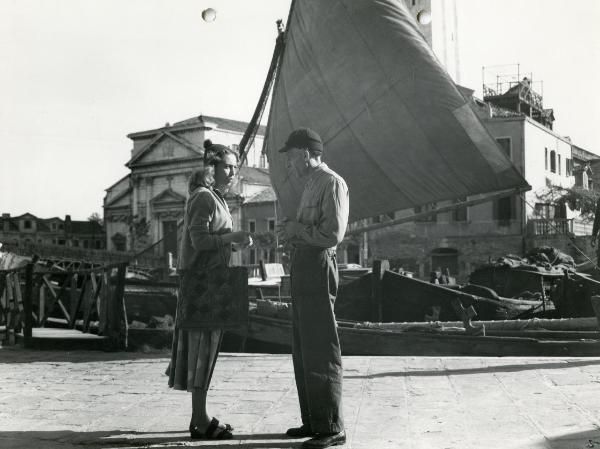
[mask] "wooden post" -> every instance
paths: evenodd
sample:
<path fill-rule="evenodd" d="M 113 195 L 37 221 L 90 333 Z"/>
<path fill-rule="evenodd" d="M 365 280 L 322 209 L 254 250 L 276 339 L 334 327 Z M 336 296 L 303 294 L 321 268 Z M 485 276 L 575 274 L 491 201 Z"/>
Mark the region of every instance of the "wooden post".
<path fill-rule="evenodd" d="M 24 318 L 24 327 L 23 331 L 24 339 L 24 346 L 29 347 L 31 343 L 33 322 L 32 323 L 33 305 L 33 264 L 28 262 L 25 272 L 25 292 L 23 300 Z"/>
<path fill-rule="evenodd" d="M 80 293 L 77 298 L 74 308 L 72 306 L 72 312 L 71 321 L 69 325 L 70 329 L 75 329 L 77 320 L 76 318 L 79 311 L 82 307 L 86 290 L 89 283 L 88 278 L 92 274 L 83 274 L 81 282 L 81 289 Z M 82 311 L 82 319 L 85 320 L 85 311 Z"/>
<path fill-rule="evenodd" d="M 265 281 L 267 280 L 267 274 L 264 261 L 261 259 L 259 262 L 259 267 L 260 275 L 262 280 Z"/>
<path fill-rule="evenodd" d="M 23 298 L 21 290 L 20 279 L 18 271 L 13 272 L 13 278 L 14 296 L 17 318 L 15 322 L 15 330 L 19 332 L 23 330 L 24 326 L 24 311 Z"/>
<path fill-rule="evenodd" d="M 374 260 L 372 270 L 371 295 L 371 320 L 375 322 L 382 322 L 382 304 L 383 300 L 382 287 L 382 282 L 383 276 L 386 270 L 389 270 L 390 266 L 388 260 Z"/>
<path fill-rule="evenodd" d="M 46 319 L 45 306 L 46 308 L 46 288 L 47 288 L 45 284 L 44 279 L 46 275 L 42 275 L 40 278 L 39 297 L 39 307 L 38 322 L 38 326 L 42 327 Z"/>
<path fill-rule="evenodd" d="M 4 317 L 6 325 L 5 326 L 5 335 L 3 339 L 8 345 L 9 341 L 10 331 L 8 324 L 9 311 L 8 310 L 8 296 L 7 291 L 8 287 L 7 280 L 8 275 L 5 273 L 0 273 L 0 311 Z"/>
<path fill-rule="evenodd" d="M 83 327 L 82 331 L 86 333 L 90 331 L 90 325 L 93 308 L 100 309 L 97 306 L 98 301 L 100 301 L 100 292 L 104 287 L 102 281 L 103 277 L 102 272 L 99 273 L 100 275 L 97 282 L 96 277 L 96 273 L 92 272 L 90 275 L 90 280 L 92 288 L 90 290 L 90 294 L 85 297 L 89 299 L 85 301 L 84 314 L 84 318 Z M 100 322 L 99 324 L 99 330 L 100 328 Z"/>
<path fill-rule="evenodd" d="M 79 281 L 80 275 L 77 273 L 73 273 L 75 274 L 71 277 L 69 291 L 69 313 L 71 318 L 68 322 L 68 326 L 71 327 L 71 323 L 74 323 L 76 319 L 75 316 L 77 313 L 77 301 L 78 297 L 77 292 L 77 285 Z"/>
<path fill-rule="evenodd" d="M 112 289 L 112 295 L 108 295 L 109 304 L 107 304 L 107 328 L 111 349 L 116 350 L 123 350 L 127 348 L 128 328 L 124 297 L 125 277 L 127 263 L 119 264 L 116 270 L 116 278 L 113 278 L 114 286 Z M 111 282 L 110 275 L 107 280 Z M 108 288 L 106 291 L 110 291 Z"/>
<path fill-rule="evenodd" d="M 98 332 L 99 335 L 107 335 L 108 331 L 107 323 L 108 321 L 108 315 L 107 311 L 110 295 L 109 274 L 107 270 L 111 270 L 109 268 L 105 268 L 101 273 L 99 285 L 100 289 L 100 293 L 97 300 L 98 320 L 99 321 Z"/>

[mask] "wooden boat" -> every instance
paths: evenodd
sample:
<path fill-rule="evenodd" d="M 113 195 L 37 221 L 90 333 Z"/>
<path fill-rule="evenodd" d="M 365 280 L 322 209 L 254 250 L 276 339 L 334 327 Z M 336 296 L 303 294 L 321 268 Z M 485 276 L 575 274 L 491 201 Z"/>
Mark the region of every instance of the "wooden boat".
<path fill-rule="evenodd" d="M 386 263 L 376 262 L 376 270 L 348 283 L 341 289 L 339 299 L 347 302 L 349 293 L 362 300 L 363 307 L 356 307 L 357 302 L 352 300 L 353 308 L 339 307 L 336 302 L 336 314 L 338 318 L 338 332 L 343 354 L 348 355 L 502 356 L 600 356 L 600 315 L 593 317 L 554 319 L 532 318 L 528 319 L 472 321 L 476 314 L 475 309 L 503 307 L 506 300 L 487 298 L 463 292 L 459 290 L 431 284 L 386 270 Z M 292 302 L 288 297 L 273 301 L 266 299 L 257 301 L 251 309 L 247 328 L 236 331 L 239 336 L 255 342 L 260 342 L 278 352 L 289 352 L 291 347 L 291 312 Z M 411 313 L 432 303 L 439 304 L 445 303 L 461 321 L 445 321 L 383 322 L 380 317 L 394 314 Z M 351 311 L 355 314 L 363 313 L 362 321 L 343 318 L 345 311 Z M 408 302 L 404 302 L 399 292 L 411 291 Z M 372 322 L 363 319 L 365 314 L 369 314 L 374 318 Z M 414 307 L 420 298 L 422 307 Z"/>
<path fill-rule="evenodd" d="M 245 148 L 267 103 L 271 85 L 273 89 L 264 150 L 269 160 L 270 176 L 284 217 L 295 216 L 304 182 L 289 172 L 278 150 L 292 130 L 305 125 L 320 133 L 326 147 L 325 162 L 345 179 L 351 192 L 350 220 L 358 224 L 350 233 L 364 232 L 430 215 L 431 211 L 365 225 L 360 220 L 446 201 L 460 204 L 437 207 L 436 213 L 489 201 L 530 190 L 530 186 L 488 132 L 436 58 L 407 8 L 395 0 L 318 0 L 303 2 L 293 0 L 285 32 L 280 31 L 269 72 L 255 114 L 239 147 L 243 160 Z M 544 293 L 537 301 L 503 297 L 484 287 L 451 287 L 433 285 L 394 273 L 378 262 L 370 274 L 359 276 L 341 287 L 336 305 L 342 349 L 347 354 L 414 355 L 600 355 L 599 337 L 596 323 L 586 329 L 493 329 L 472 320 L 476 316 L 495 318 L 516 318 L 528 314 L 552 312 L 553 303 Z M 290 319 L 251 313 L 246 337 L 289 346 Z M 461 326 L 424 327 L 426 319 L 460 320 Z M 422 324 L 387 328 L 390 321 L 418 321 Z M 285 313 L 283 303 L 276 303 L 277 313 Z M 531 277 L 544 290 L 542 278 Z M 581 322 L 570 321 L 566 324 L 580 326 Z M 367 327 L 365 321 L 380 323 Z"/>
<path fill-rule="evenodd" d="M 492 332 L 484 336 L 468 335 L 463 328 L 450 326 L 445 328 L 439 323 L 440 327 L 427 329 L 423 323 L 405 323 L 413 328 L 397 329 L 370 327 L 364 323 L 339 320 L 337 325 L 343 355 L 410 356 L 563 356 L 594 357 L 600 356 L 600 334 L 597 330 L 583 331 L 548 331 L 543 329 L 522 331 L 502 331 Z M 269 344 L 276 344 L 288 352 L 291 348 L 291 320 L 262 316 L 251 312 L 247 330 L 236 332 L 246 338 Z M 547 320 L 556 324 L 560 324 L 559 320 Z M 589 325 L 587 320 L 580 325 Z M 474 326 L 485 324 L 474 322 Z"/>

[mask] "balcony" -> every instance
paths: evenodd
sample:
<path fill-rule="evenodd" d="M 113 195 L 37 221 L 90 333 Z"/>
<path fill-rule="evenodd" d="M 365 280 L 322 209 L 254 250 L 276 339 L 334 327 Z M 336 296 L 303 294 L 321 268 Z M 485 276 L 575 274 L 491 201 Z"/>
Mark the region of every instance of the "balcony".
<path fill-rule="evenodd" d="M 527 224 L 528 234 L 531 235 L 565 235 L 573 233 L 573 219 L 529 219 Z"/>

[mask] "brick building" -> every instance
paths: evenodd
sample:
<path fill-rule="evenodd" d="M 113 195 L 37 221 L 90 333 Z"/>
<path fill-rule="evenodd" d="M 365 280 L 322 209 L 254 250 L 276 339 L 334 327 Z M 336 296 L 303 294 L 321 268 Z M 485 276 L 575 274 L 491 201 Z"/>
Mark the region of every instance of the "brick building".
<path fill-rule="evenodd" d="M 0 219 L 0 242 L 8 245 L 21 246 L 28 244 L 57 245 L 87 249 L 105 249 L 105 234 L 102 225 L 95 221 L 81 221 L 71 220 L 70 215 L 66 215 L 64 220 L 58 217 L 43 219 L 29 213 L 13 217 L 7 213 L 3 213 Z"/>
<path fill-rule="evenodd" d="M 469 100 L 485 126 L 533 189 L 520 196 L 513 196 L 428 216 L 413 222 L 394 225 L 350 236 L 347 245 L 348 262 L 368 264 L 374 259 L 390 259 L 393 265 L 415 272 L 422 278 L 426 278 L 429 272 L 438 267 L 447 268 L 461 280 L 465 280 L 474 267 L 507 254 L 521 255 L 533 247 L 547 245 L 557 247 L 579 259 L 579 254 L 570 243 L 573 236 L 578 247 L 589 251 L 588 235 L 591 231 L 590 223 L 580 219 L 577 211 L 570 210 L 567 206 L 556 204 L 549 195 L 552 186 L 569 187 L 576 185 L 587 188 L 592 185 L 588 182 L 589 164 L 595 155 L 574 145 L 568 137 L 561 136 L 552 130 L 553 111 L 542 108 L 540 99 L 537 116 L 533 107 L 528 109 L 522 104 L 511 105 L 507 101 L 495 103 L 493 97 L 483 101 L 473 97 L 473 90 L 461 88 L 463 95 Z M 352 224 L 349 228 L 354 230 L 365 225 L 388 221 L 449 205 L 449 202 L 426 205 L 412 210 L 398 211 Z M 520 83 L 506 92 L 511 96 L 519 89 Z M 477 197 L 468 197 L 460 200 L 471 200 Z"/>
<path fill-rule="evenodd" d="M 243 206 L 243 229 L 253 233 L 255 242 L 253 246 L 243 251 L 242 258 L 242 263 L 248 265 L 258 264 L 261 259 L 265 262 L 278 262 L 277 249 L 279 245 L 276 234 L 276 226 L 278 213 L 275 192 L 270 186 L 257 194 L 247 199 Z"/>

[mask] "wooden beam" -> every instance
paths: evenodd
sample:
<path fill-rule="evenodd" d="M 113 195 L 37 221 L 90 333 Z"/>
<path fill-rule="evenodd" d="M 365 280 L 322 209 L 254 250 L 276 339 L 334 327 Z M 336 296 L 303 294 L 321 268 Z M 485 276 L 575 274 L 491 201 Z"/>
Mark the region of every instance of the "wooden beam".
<path fill-rule="evenodd" d="M 24 339 L 24 346 L 29 347 L 31 342 L 33 323 L 33 285 L 34 281 L 33 274 L 33 263 L 28 263 L 25 272 L 25 292 L 23 304 L 24 312 L 24 327 L 23 331 Z"/>
<path fill-rule="evenodd" d="M 374 260 L 372 269 L 371 288 L 371 320 L 375 322 L 382 322 L 382 304 L 383 300 L 382 285 L 382 280 L 385 273 L 390 267 L 388 260 Z"/>
<path fill-rule="evenodd" d="M 376 223 L 359 228 L 346 231 L 346 236 L 357 234 L 401 224 L 410 222 L 433 215 L 454 210 L 459 208 L 471 206 L 503 198 L 508 196 L 521 194 L 523 192 L 530 190 L 530 187 L 507 190 L 494 194 L 441 207 L 434 210 L 419 213 L 404 217 L 399 218 L 381 223 Z"/>

